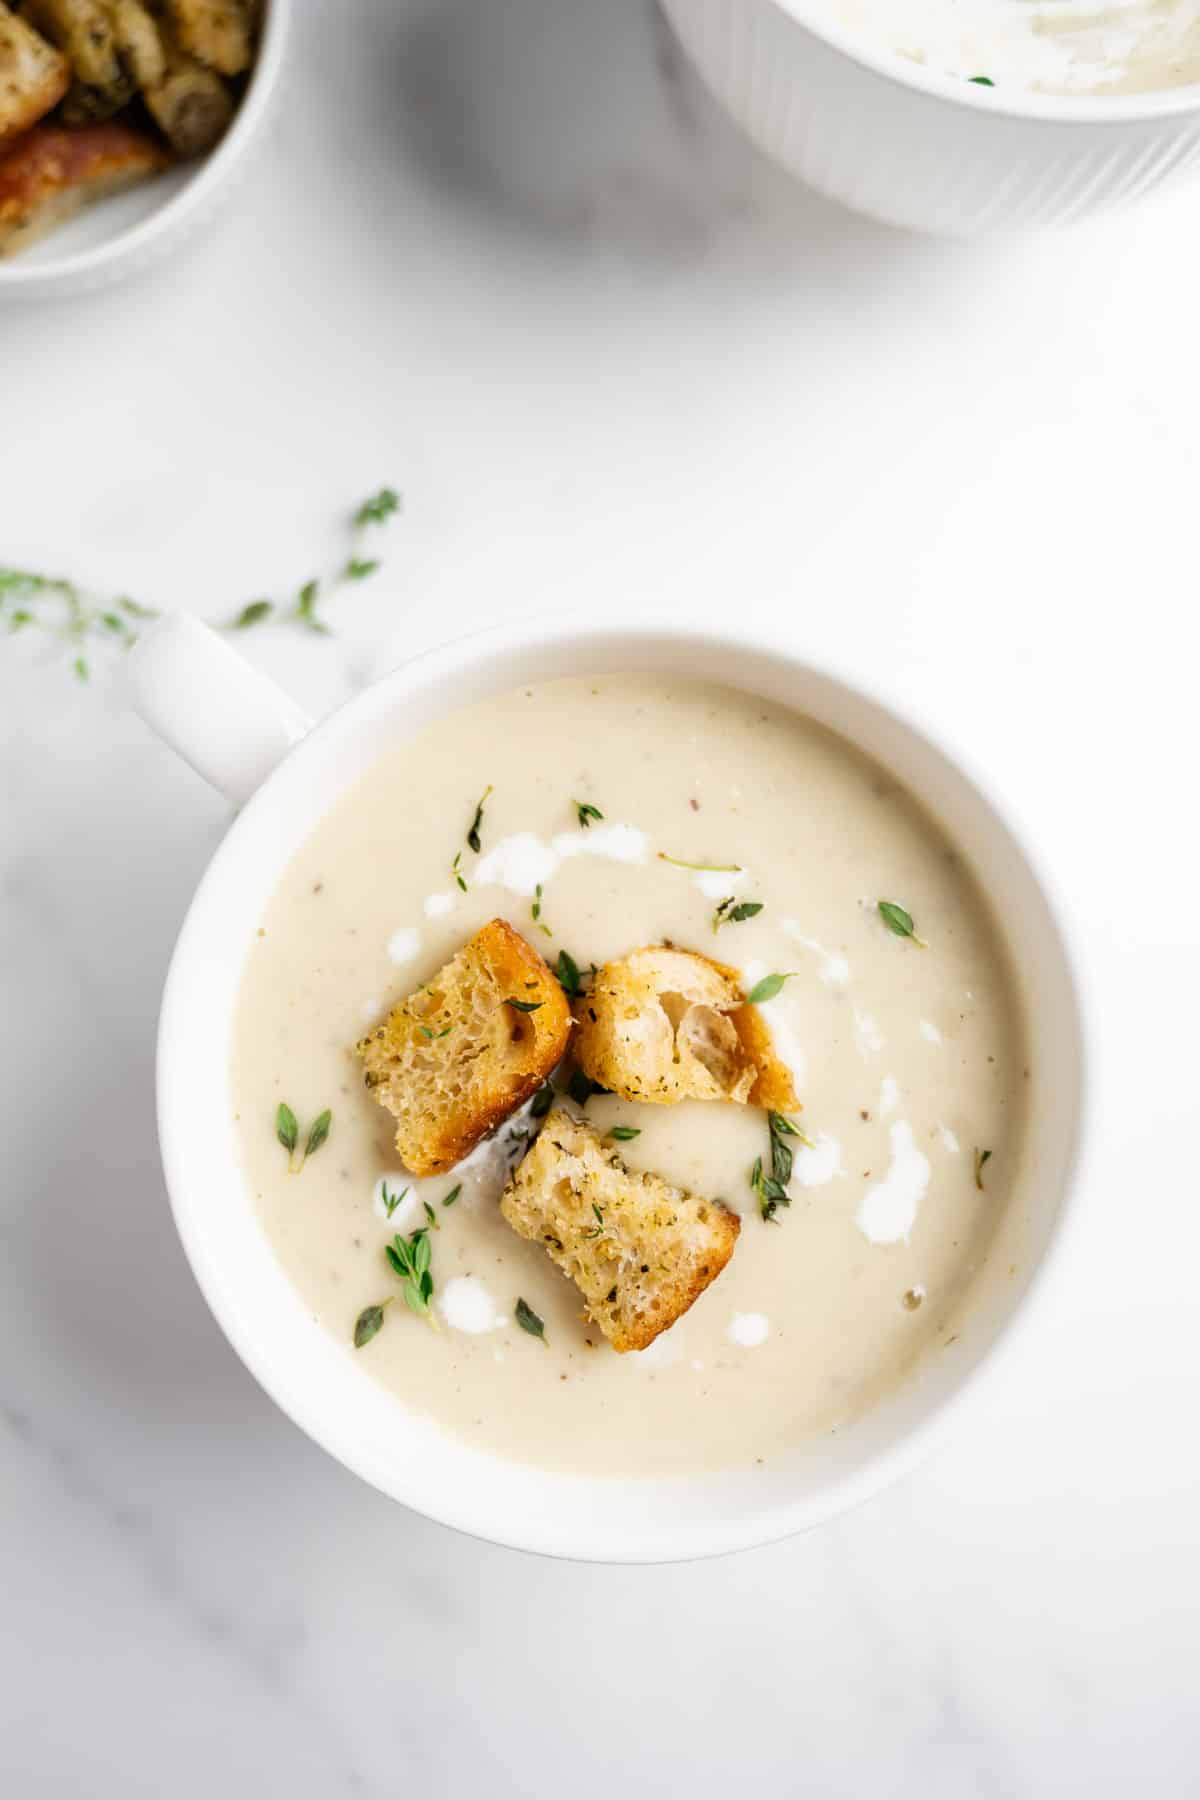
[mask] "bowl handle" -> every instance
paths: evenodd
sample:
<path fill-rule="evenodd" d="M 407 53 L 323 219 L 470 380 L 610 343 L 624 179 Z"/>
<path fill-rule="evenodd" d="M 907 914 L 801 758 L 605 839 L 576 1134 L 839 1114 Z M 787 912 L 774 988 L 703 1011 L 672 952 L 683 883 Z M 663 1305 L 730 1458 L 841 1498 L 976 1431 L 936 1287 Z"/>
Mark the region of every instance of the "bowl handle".
<path fill-rule="evenodd" d="M 233 650 L 218 633 L 192 616 L 176 614 L 162 617 L 143 632 L 123 663 L 129 703 L 148 725 L 209 782 L 238 806 L 244 804 L 281 759 L 308 731 L 312 721 L 291 697 Z"/>

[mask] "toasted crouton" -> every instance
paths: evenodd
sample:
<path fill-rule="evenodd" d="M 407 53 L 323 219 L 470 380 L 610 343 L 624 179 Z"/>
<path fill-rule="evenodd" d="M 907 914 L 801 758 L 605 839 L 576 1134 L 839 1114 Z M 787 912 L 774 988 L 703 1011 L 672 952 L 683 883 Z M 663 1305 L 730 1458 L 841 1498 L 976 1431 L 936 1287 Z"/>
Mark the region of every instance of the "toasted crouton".
<path fill-rule="evenodd" d="M 0 142 L 27 130 L 55 106 L 65 93 L 70 83 L 70 66 L 66 57 L 5 5 L 0 2 Z"/>
<path fill-rule="evenodd" d="M 23 10 L 30 22 L 65 54 L 71 64 L 72 83 L 64 105 L 64 116 L 70 124 L 107 119 L 128 103 L 136 90 L 132 76 L 122 58 L 112 10 L 100 0 L 24 0 Z"/>
<path fill-rule="evenodd" d="M 163 78 L 145 88 L 143 96 L 148 111 L 179 157 L 190 158 L 208 153 L 222 137 L 232 120 L 234 109 L 233 93 L 215 70 L 188 54 L 164 23 L 160 34 L 165 58 Z"/>
<path fill-rule="evenodd" d="M 34 127 L 6 151 L 0 151 L 0 257 L 22 250 L 92 201 L 136 183 L 164 169 L 169 161 L 162 147 L 146 134 L 112 122 L 66 130 L 42 124 Z"/>
<path fill-rule="evenodd" d="M 253 60 L 255 7 L 246 0 L 169 0 L 169 11 L 180 46 L 187 53 L 224 75 L 233 76 L 245 71 Z"/>
<path fill-rule="evenodd" d="M 630 1173 L 618 1154 L 591 1128 L 558 1103 L 550 1110 L 538 1139 L 513 1176 L 501 1200 L 502 1215 L 520 1235 L 539 1243 L 584 1295 L 588 1314 L 618 1352 L 644 1349 L 686 1311 L 729 1262 L 740 1228 L 740 1219 L 720 1203 L 698 1197 L 650 1173 Z"/>
<path fill-rule="evenodd" d="M 784 1111 L 795 1111 L 798 1105 L 790 1072 L 776 1056 L 768 1028 L 757 1007 L 745 1004 L 736 971 L 694 952 L 650 946 L 602 966 L 589 993 L 577 1006 L 576 1056 L 586 1076 L 625 1099 L 671 1105 L 687 1098 L 733 1101 Z"/>
<path fill-rule="evenodd" d="M 365 1083 L 397 1120 L 396 1147 L 406 1167 L 420 1177 L 448 1170 L 535 1092 L 564 1054 L 571 1026 L 570 1011 L 561 987 L 537 952 L 503 919 L 494 919 L 471 938 L 443 969 L 393 1010 L 385 1023 L 357 1044 L 365 1065 Z"/>

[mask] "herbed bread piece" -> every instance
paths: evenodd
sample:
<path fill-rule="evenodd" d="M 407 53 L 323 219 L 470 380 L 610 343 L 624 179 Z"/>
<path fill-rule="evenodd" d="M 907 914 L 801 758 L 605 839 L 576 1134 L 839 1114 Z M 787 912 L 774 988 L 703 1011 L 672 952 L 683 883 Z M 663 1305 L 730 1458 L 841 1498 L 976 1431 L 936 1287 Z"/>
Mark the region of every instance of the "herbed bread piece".
<path fill-rule="evenodd" d="M 499 917 L 483 927 L 431 980 L 393 1009 L 385 1023 L 359 1042 L 368 1089 L 397 1118 L 396 1148 L 406 1168 L 420 1177 L 449 1169 L 536 1091 L 564 1055 L 571 1027 L 571 1013 L 561 987 L 539 954 L 509 925 Z"/>
<path fill-rule="evenodd" d="M 719 1202 L 706 1200 L 649 1173 L 631 1173 L 617 1153 L 588 1125 L 557 1103 L 549 1112 L 540 1135 L 507 1186 L 500 1203 L 503 1216 L 519 1235 L 539 1243 L 584 1295 L 588 1314 L 618 1352 L 645 1349 L 661 1332 L 672 1326 L 721 1272 L 732 1255 L 741 1220 Z"/>
<path fill-rule="evenodd" d="M 0 257 L 18 252 L 79 211 L 87 203 L 137 183 L 167 167 L 169 159 L 159 144 L 148 135 L 113 122 L 68 129 L 38 124 L 0 156 Z"/>
<path fill-rule="evenodd" d="M 169 0 L 169 12 L 181 49 L 227 77 L 243 73 L 253 61 L 255 24 L 258 7 L 252 0 Z"/>
<path fill-rule="evenodd" d="M 746 1004 L 736 971 L 695 952 L 650 945 L 604 965 L 596 975 L 591 992 L 577 1003 L 576 1057 L 588 1078 L 626 1099 L 655 1104 L 674 1104 L 687 1098 L 733 1101 L 789 1113 L 799 1107 L 791 1073 L 775 1054 L 771 1034 L 757 1007 Z"/>
<path fill-rule="evenodd" d="M 0 142 L 27 130 L 56 105 L 67 90 L 70 82 L 70 66 L 66 57 L 42 37 L 26 20 L 17 16 L 0 0 Z"/>

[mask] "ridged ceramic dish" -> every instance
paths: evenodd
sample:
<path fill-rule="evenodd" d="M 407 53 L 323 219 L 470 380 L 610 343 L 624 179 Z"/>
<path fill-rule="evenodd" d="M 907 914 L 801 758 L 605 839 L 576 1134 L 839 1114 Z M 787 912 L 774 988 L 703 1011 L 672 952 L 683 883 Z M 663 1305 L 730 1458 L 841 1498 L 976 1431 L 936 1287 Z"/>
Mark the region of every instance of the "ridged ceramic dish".
<path fill-rule="evenodd" d="M 268 0 L 256 62 L 236 116 L 222 140 L 210 154 L 90 207 L 18 256 L 0 260 L 0 302 L 41 300 L 87 293 L 148 269 L 176 251 L 211 219 L 245 166 L 250 148 L 261 139 L 279 86 L 290 20 L 291 0 Z"/>
<path fill-rule="evenodd" d="M 898 226 L 956 237 L 972 237 L 1064 224 L 1131 201 L 1200 166 L 1200 88 L 1196 85 L 1130 96 L 1100 97 L 1003 92 L 944 75 L 850 37 L 808 0 L 660 0 L 679 38 L 706 83 L 761 149 L 814 188 L 854 209 Z"/>

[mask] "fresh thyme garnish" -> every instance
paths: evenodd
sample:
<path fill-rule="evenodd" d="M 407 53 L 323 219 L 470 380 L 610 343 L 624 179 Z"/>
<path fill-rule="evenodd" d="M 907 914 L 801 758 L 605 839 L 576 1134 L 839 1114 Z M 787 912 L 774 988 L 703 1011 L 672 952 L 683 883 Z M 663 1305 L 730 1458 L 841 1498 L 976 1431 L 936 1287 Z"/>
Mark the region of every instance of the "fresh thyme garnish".
<path fill-rule="evenodd" d="M 315 1154 L 325 1142 L 329 1135 L 332 1121 L 332 1111 L 326 1108 L 313 1123 L 310 1129 L 305 1149 L 305 1159 Z"/>
<path fill-rule="evenodd" d="M 410 1191 L 407 1186 L 397 1194 L 393 1194 L 389 1190 L 385 1179 L 381 1185 L 380 1199 L 385 1209 L 387 1218 L 390 1220 L 401 1203 Z"/>
<path fill-rule="evenodd" d="M 590 803 L 582 803 L 572 799 L 572 801 L 577 813 L 578 821 L 581 828 L 588 829 L 593 820 L 603 821 L 605 815 L 597 807 Z"/>
<path fill-rule="evenodd" d="M 311 579 L 302 586 L 298 595 L 296 605 L 292 616 L 301 621 L 308 629 L 321 634 L 328 634 L 329 628 L 316 616 L 315 609 L 320 593 L 320 582 L 316 579 Z"/>
<path fill-rule="evenodd" d="M 991 78 L 982 75 L 978 75 L 973 77 L 968 78 L 968 82 L 972 84 L 983 85 L 989 87 L 994 87 L 995 83 Z"/>
<path fill-rule="evenodd" d="M 430 1229 L 439 1230 L 440 1224 L 435 1209 L 429 1201 L 425 1200 L 422 1204 L 428 1223 Z"/>
<path fill-rule="evenodd" d="M 363 1310 L 356 1320 L 353 1337 L 354 1347 L 360 1349 L 370 1342 L 379 1331 L 384 1323 L 384 1310 L 392 1302 L 390 1297 L 379 1303 L 370 1305 Z"/>
<path fill-rule="evenodd" d="M 594 1240 L 603 1235 L 606 1229 L 604 1214 L 604 1210 L 597 1202 L 592 1202 L 592 1211 L 596 1221 L 596 1225 L 581 1233 L 583 1239 L 589 1241 Z"/>
<path fill-rule="evenodd" d="M 577 1068 L 572 1072 L 567 1085 L 567 1093 L 576 1104 L 583 1107 L 593 1095 L 604 1095 L 608 1090 L 588 1077 L 582 1070 Z"/>
<path fill-rule="evenodd" d="M 441 1204 L 443 1208 L 447 1208 L 453 1205 L 461 1195 L 462 1187 L 459 1183 L 442 1199 Z"/>
<path fill-rule="evenodd" d="M 298 1139 L 298 1123 L 294 1114 L 286 1103 L 281 1102 L 278 1107 L 276 1117 L 276 1135 L 281 1144 L 290 1155 L 295 1151 Z"/>
<path fill-rule="evenodd" d="M 535 888 L 534 896 L 531 906 L 531 915 L 533 920 L 547 936 L 553 936 L 553 932 L 541 919 L 543 888 L 543 884 L 539 883 Z"/>
<path fill-rule="evenodd" d="M 88 597 L 73 583 L 61 577 L 43 575 L 33 571 L 0 567 L 0 627 L 6 626 L 10 634 L 30 627 L 76 647 L 90 640 L 101 639 L 114 648 L 128 648 L 136 639 L 136 629 L 130 621 L 157 617 L 154 610 L 126 597 L 98 601 Z M 80 650 L 71 660 L 75 677 L 84 683 L 90 679 L 90 662 Z"/>
<path fill-rule="evenodd" d="M 373 524 L 382 524 L 400 508 L 400 497 L 393 488 L 385 487 L 361 504 L 354 518 L 354 524 L 360 528 Z"/>
<path fill-rule="evenodd" d="M 512 997 L 506 997 L 505 1004 L 517 1011 L 526 1014 L 534 1013 L 541 1008 L 544 1002 L 523 1001 Z"/>
<path fill-rule="evenodd" d="M 555 1096 L 555 1090 L 549 1082 L 545 1082 L 534 1096 L 530 1106 L 530 1116 L 535 1119 L 543 1118 L 547 1114 L 554 1102 Z"/>
<path fill-rule="evenodd" d="M 226 629 L 247 629 L 275 617 L 282 623 L 290 623 L 322 635 L 330 635 L 330 628 L 315 610 L 321 596 L 328 598 L 341 586 L 366 579 L 381 567 L 380 559 L 360 554 L 360 545 L 354 540 L 348 556 L 322 577 L 314 577 L 303 584 L 293 605 L 283 606 L 267 598 L 251 601 L 229 623 Z M 360 505 L 352 516 L 352 530 L 359 535 L 370 525 L 382 525 L 399 506 L 399 498 L 391 488 L 385 488 Z"/>
<path fill-rule="evenodd" d="M 300 1135 L 298 1121 L 290 1106 L 281 1102 L 277 1109 L 275 1122 L 276 1136 L 289 1155 L 289 1172 L 299 1172 L 308 1157 L 316 1153 L 328 1138 L 332 1122 L 332 1112 L 327 1108 L 314 1120 L 309 1130 L 304 1147 L 297 1162 L 296 1155 Z"/>
<path fill-rule="evenodd" d="M 742 865 L 723 865 L 690 861 L 674 857 L 660 851 L 657 853 L 658 859 L 680 868 L 703 872 L 717 872 L 742 873 Z"/>
<path fill-rule="evenodd" d="M 442 1030 L 435 1033 L 423 1024 L 418 1021 L 418 1028 L 428 1041 L 432 1042 L 438 1041 L 448 1035 L 452 1029 L 452 1025 L 448 1025 Z"/>
<path fill-rule="evenodd" d="M 481 851 L 480 829 L 483 821 L 484 809 L 486 802 L 494 790 L 493 786 L 489 784 L 480 799 L 475 810 L 472 823 L 465 838 L 469 848 L 477 854 Z"/>
<path fill-rule="evenodd" d="M 625 1125 L 616 1125 L 611 1128 L 608 1135 L 612 1139 L 623 1142 L 631 1141 L 641 1134 L 641 1129 Z"/>
<path fill-rule="evenodd" d="M 434 1289 L 431 1271 L 431 1248 L 426 1228 L 419 1228 L 407 1240 L 397 1233 L 392 1243 L 385 1247 L 385 1255 L 392 1270 L 401 1281 L 404 1300 L 413 1312 L 433 1323 L 430 1304 Z"/>
<path fill-rule="evenodd" d="M 793 1136 L 810 1148 L 812 1142 L 786 1116 L 776 1112 L 768 1112 L 770 1171 L 764 1170 L 762 1159 L 757 1157 L 751 1171 L 750 1185 L 758 1201 L 762 1218 L 768 1223 L 773 1219 L 779 1207 L 791 1205 L 791 1197 L 786 1188 L 793 1171 L 793 1152 L 786 1140 Z"/>
<path fill-rule="evenodd" d="M 926 948 L 927 944 L 916 933 L 912 916 L 902 907 L 890 901 L 878 901 L 878 910 L 881 917 L 890 930 L 899 937 L 911 939 L 918 947 Z"/>
<path fill-rule="evenodd" d="M 515 1312 L 516 1322 L 520 1328 L 541 1341 L 543 1345 L 547 1345 L 543 1320 L 532 1310 L 524 1299 L 519 1297 L 516 1303 Z"/>
<path fill-rule="evenodd" d="M 450 869 L 461 892 L 468 892 L 468 884 L 461 872 L 462 851 L 456 854 Z"/>
<path fill-rule="evenodd" d="M 266 619 L 273 612 L 273 603 L 265 598 L 248 603 L 231 623 L 230 629 L 246 629 Z"/>
<path fill-rule="evenodd" d="M 782 989 L 787 980 L 794 978 L 799 972 L 793 971 L 784 973 L 773 973 L 765 976 L 753 986 L 745 998 L 745 1003 L 756 1005 L 763 1004 L 776 996 Z"/>
<path fill-rule="evenodd" d="M 583 994 L 584 990 L 578 966 L 567 950 L 561 949 L 557 960 L 556 971 L 557 978 L 566 995 L 570 999 L 578 998 Z"/>
<path fill-rule="evenodd" d="M 723 924 L 731 922 L 741 922 L 755 916 L 763 910 L 763 903 L 751 902 L 737 902 L 736 897 L 731 895 L 722 900 L 715 910 L 712 922 L 714 932 L 718 931 Z"/>
<path fill-rule="evenodd" d="M 976 1148 L 974 1154 L 974 1176 L 976 1188 L 980 1191 L 984 1192 L 983 1170 L 992 1155 L 992 1151 Z"/>

